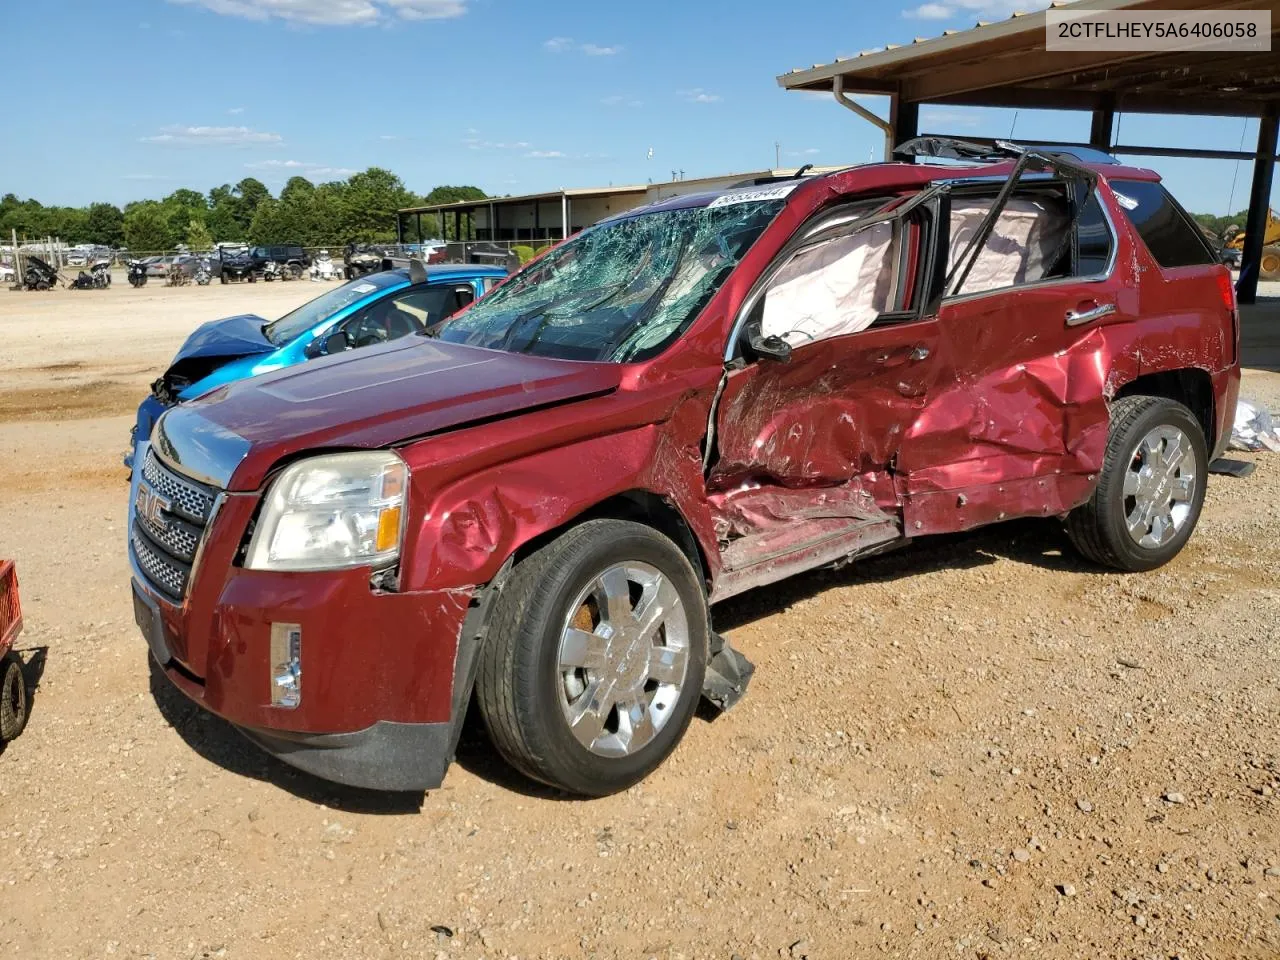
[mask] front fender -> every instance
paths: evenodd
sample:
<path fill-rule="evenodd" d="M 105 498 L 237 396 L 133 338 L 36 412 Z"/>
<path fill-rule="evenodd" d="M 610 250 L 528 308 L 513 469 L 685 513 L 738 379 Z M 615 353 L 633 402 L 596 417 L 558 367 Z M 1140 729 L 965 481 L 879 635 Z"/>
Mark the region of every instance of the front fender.
<path fill-rule="evenodd" d="M 634 423 L 654 401 L 624 394 L 586 400 L 425 441 L 401 451 L 412 470 L 410 515 L 401 573 L 402 590 L 439 589 L 488 583 L 519 546 L 569 523 L 602 502 L 623 493 L 645 491 L 668 500 L 685 519 L 710 563 L 713 580 L 719 568 L 714 529 L 706 500 L 700 448 L 709 402 L 700 390 L 675 396 L 667 416 L 655 421 Z M 593 434 L 559 440 L 566 434 L 581 433 L 590 423 Z M 536 446 L 504 457 L 503 449 Z M 487 460 L 468 469 L 466 460 Z M 497 446 L 485 449 L 491 437 Z"/>

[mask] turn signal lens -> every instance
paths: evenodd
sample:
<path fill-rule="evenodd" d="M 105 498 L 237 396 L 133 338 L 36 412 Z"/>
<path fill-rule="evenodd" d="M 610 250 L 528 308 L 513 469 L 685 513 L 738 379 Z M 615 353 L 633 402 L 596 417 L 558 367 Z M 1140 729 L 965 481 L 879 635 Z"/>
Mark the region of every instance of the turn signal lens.
<path fill-rule="evenodd" d="M 386 508 L 380 512 L 376 542 L 376 550 L 380 553 L 395 549 L 399 544 L 401 525 L 401 507 L 397 506 Z"/>

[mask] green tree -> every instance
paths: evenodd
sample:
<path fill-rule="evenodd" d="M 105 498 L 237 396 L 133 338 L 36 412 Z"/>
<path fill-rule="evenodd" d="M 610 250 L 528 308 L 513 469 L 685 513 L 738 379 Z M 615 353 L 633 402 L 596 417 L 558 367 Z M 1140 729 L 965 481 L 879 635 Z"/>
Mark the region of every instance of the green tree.
<path fill-rule="evenodd" d="M 239 209 L 236 197 L 214 203 L 205 218 L 206 227 L 216 242 L 232 242 L 244 240 L 248 232 L 243 226 L 238 215 Z"/>
<path fill-rule="evenodd" d="M 115 205 L 107 203 L 94 203 L 88 208 L 85 227 L 85 241 L 117 248 L 124 240 L 124 215 Z"/>
<path fill-rule="evenodd" d="M 287 202 L 307 202 L 315 192 L 315 186 L 303 176 L 295 176 L 290 178 L 281 192 L 280 200 Z"/>
<path fill-rule="evenodd" d="M 125 215 L 123 228 L 126 242 L 133 253 L 166 251 L 174 247 L 177 240 L 170 231 L 170 225 L 160 204 L 153 201 L 133 204 Z"/>
<path fill-rule="evenodd" d="M 207 202 L 204 194 L 190 189 L 180 189 L 175 191 L 163 200 L 164 205 L 172 207 L 181 207 L 196 210 L 202 210 L 207 209 Z"/>
<path fill-rule="evenodd" d="M 487 195 L 480 188 L 473 186 L 459 186 L 443 185 L 433 188 L 424 199 L 424 203 L 429 205 L 486 199 Z"/>
<path fill-rule="evenodd" d="M 244 215 L 251 218 L 260 203 L 271 196 L 270 192 L 264 184 L 255 178 L 249 177 L 241 180 L 234 188 L 234 195 L 240 199 Z"/>
<path fill-rule="evenodd" d="M 186 242 L 191 252 L 202 252 L 211 250 L 214 242 L 212 237 L 204 222 L 198 218 L 194 217 L 189 221 L 186 231 Z"/>
<path fill-rule="evenodd" d="M 347 182 L 344 196 L 346 212 L 344 226 L 351 239 L 363 241 L 391 241 L 396 239 L 396 214 L 399 209 L 414 204 L 418 199 L 405 188 L 399 177 L 384 168 L 372 167 L 365 171 L 352 175 Z"/>

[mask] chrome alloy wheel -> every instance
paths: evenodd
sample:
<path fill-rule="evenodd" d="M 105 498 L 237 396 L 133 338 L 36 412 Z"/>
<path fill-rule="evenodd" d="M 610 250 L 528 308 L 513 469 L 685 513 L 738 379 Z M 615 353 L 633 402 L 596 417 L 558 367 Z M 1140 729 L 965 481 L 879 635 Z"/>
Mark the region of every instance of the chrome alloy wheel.
<path fill-rule="evenodd" d="M 561 705 L 574 737 L 592 753 L 616 758 L 631 755 L 649 743 L 671 718 L 687 675 L 689 655 L 689 622 L 678 591 L 658 569 L 646 563 L 634 561 L 611 565 L 590 582 L 569 608 L 558 649 Z"/>
<path fill-rule="evenodd" d="M 1147 433 L 1136 447 L 1125 475 L 1123 489 L 1126 526 L 1131 538 L 1141 547 L 1158 548 L 1175 536 L 1187 522 L 1192 512 L 1198 478 L 1195 452 L 1188 436 L 1178 427 L 1166 424 L 1156 427 Z"/>

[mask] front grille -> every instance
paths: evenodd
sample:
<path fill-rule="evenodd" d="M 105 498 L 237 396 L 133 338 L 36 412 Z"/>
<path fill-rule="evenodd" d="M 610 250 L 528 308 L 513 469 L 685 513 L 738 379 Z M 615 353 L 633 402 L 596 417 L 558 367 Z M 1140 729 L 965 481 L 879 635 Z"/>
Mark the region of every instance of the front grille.
<path fill-rule="evenodd" d="M 217 491 L 177 474 L 160 461 L 152 450 L 148 449 L 144 460 L 137 498 L 130 506 L 132 521 L 130 532 L 131 551 L 139 569 L 149 584 L 172 599 L 179 601 L 185 597 L 189 584 L 192 567 L 206 528 L 212 517 L 217 497 Z"/>
<path fill-rule="evenodd" d="M 156 456 L 153 449 L 148 449 L 144 463 L 143 478 L 152 489 L 172 502 L 177 511 L 191 521 L 201 526 L 208 522 L 216 497 L 216 492 L 170 471 Z"/>

